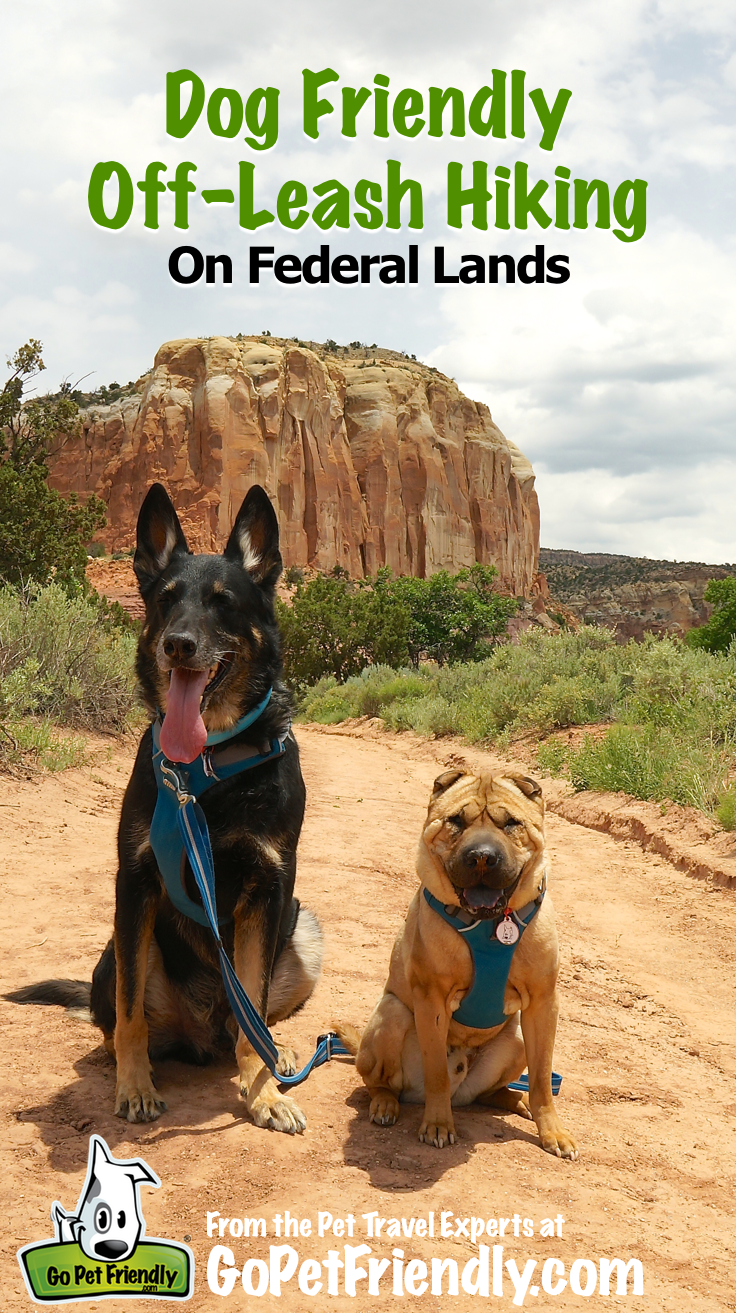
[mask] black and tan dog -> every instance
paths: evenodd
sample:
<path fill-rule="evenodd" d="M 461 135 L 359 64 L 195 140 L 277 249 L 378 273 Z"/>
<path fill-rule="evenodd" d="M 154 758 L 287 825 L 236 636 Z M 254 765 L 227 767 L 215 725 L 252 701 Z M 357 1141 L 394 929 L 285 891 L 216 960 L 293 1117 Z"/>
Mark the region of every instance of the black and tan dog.
<path fill-rule="evenodd" d="M 321 932 L 316 918 L 293 897 L 297 847 L 306 799 L 297 746 L 290 732 L 290 699 L 281 679 L 280 643 L 274 610 L 274 587 L 281 570 L 277 519 L 265 491 L 254 486 L 246 496 L 222 556 L 191 555 L 170 498 L 160 484 L 152 486 L 139 513 L 134 567 L 147 611 L 136 662 L 144 702 L 152 715 L 165 713 L 159 741 L 167 758 L 190 763 L 204 750 L 207 734 L 230 730 L 273 690 L 262 716 L 227 742 L 223 754 L 284 740 L 283 754 L 211 786 L 201 798 L 212 844 L 223 939 L 242 985 L 269 1025 L 294 1013 L 311 994 L 321 967 Z M 150 1059 L 178 1055 L 200 1063 L 235 1046 L 242 1095 L 256 1124 L 291 1133 L 305 1129 L 305 1116 L 293 1100 L 284 1095 L 235 1024 L 226 1001 L 212 931 L 178 912 L 166 893 L 149 838 L 157 794 L 150 726 L 142 739 L 122 807 L 114 934 L 95 970 L 91 987 L 80 982 L 50 981 L 15 992 L 14 1001 L 60 1003 L 70 1007 L 88 1006 L 117 1062 L 116 1113 L 132 1122 L 155 1120 L 166 1107 L 153 1085 Z M 183 875 L 188 898 L 202 906 L 188 864 Z M 293 1055 L 282 1054 L 279 1071 L 293 1073 Z"/>
<path fill-rule="evenodd" d="M 539 785 L 524 776 L 476 776 L 454 769 L 436 779 L 418 852 L 417 869 L 421 884 L 393 949 L 387 985 L 358 1045 L 357 1067 L 371 1095 L 370 1118 L 376 1125 L 392 1125 L 398 1117 L 400 1100 L 426 1104 L 418 1138 L 439 1148 L 456 1140 L 452 1108 L 480 1101 L 535 1120 L 543 1149 L 555 1155 L 576 1159 L 576 1143 L 561 1123 L 552 1101 L 551 1072 L 558 1008 L 556 989 L 558 950 L 553 908 L 546 890 L 547 867 L 544 843 L 544 806 Z M 494 1006 L 501 1024 L 483 1025 L 486 1001 L 493 1017 L 494 1000 L 485 998 L 463 930 L 481 924 L 483 944 L 503 922 L 511 923 L 508 940 L 517 939 L 506 981 Z M 529 1065 L 529 1100 L 508 1088 Z M 461 1024 L 455 1017 L 472 994 L 471 1024 Z"/>

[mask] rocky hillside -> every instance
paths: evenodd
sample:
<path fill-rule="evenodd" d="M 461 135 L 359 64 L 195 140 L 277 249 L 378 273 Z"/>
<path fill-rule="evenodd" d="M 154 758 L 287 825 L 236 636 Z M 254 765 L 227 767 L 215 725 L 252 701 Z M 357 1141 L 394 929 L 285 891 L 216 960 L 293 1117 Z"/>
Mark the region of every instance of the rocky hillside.
<path fill-rule="evenodd" d="M 631 637 L 641 639 L 645 633 L 681 635 L 709 618 L 712 608 L 702 599 L 708 580 L 736 574 L 736 565 L 655 560 L 600 553 L 583 553 L 542 548 L 540 552 L 540 569 L 545 575 L 552 598 L 582 621 L 611 627 L 621 641 Z"/>
<path fill-rule="evenodd" d="M 396 572 L 426 576 L 444 568 L 455 571 L 476 561 L 496 564 L 504 588 L 517 596 L 533 593 L 538 569 L 539 518 L 532 466 L 494 424 L 488 408 L 465 397 L 451 379 L 399 353 L 353 344 L 351 348 L 242 336 L 172 341 L 159 349 L 152 372 L 107 404 L 92 404 L 83 411 L 80 438 L 64 447 L 53 465 L 52 482 L 61 492 L 98 493 L 108 505 L 107 550 L 130 547 L 138 508 L 149 484 L 158 479 L 169 489 L 192 545 L 202 551 L 221 548 L 244 493 L 256 481 L 265 487 L 278 507 L 285 564 L 327 570 L 339 564 L 354 577 L 372 574 L 384 564 Z"/>

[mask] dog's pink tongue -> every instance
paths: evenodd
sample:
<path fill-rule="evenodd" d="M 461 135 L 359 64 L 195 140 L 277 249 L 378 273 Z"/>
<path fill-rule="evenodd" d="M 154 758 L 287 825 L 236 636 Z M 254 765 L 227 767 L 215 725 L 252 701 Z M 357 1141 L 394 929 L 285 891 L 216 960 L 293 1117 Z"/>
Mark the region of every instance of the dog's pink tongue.
<path fill-rule="evenodd" d="M 202 671 L 177 668 L 172 670 L 165 718 L 160 732 L 160 746 L 166 757 L 171 761 L 179 763 L 190 763 L 201 753 L 206 743 L 207 731 L 200 713 L 201 698 L 208 680 L 208 670 Z"/>

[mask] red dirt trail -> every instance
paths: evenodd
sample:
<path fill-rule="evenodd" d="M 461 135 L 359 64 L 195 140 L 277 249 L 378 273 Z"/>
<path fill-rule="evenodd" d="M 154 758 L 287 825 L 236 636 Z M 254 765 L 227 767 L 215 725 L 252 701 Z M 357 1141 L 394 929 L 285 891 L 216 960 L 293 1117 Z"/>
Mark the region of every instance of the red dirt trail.
<path fill-rule="evenodd" d="M 4 1065 L 2 1096 L 2 1311 L 30 1308 L 14 1254 L 19 1244 L 50 1236 L 49 1204 L 56 1199 L 73 1210 L 83 1181 L 89 1133 L 99 1132 L 119 1157 L 143 1156 L 163 1181 L 162 1189 L 141 1191 L 149 1235 L 190 1240 L 198 1264 L 192 1310 L 229 1308 L 382 1310 L 395 1305 L 389 1272 L 375 1297 L 359 1282 L 358 1297 L 303 1294 L 293 1278 L 281 1296 L 246 1297 L 240 1283 L 225 1301 L 207 1287 L 206 1211 L 266 1219 L 268 1236 L 253 1242 L 225 1237 L 240 1269 L 247 1257 L 263 1257 L 276 1241 L 272 1219 L 285 1211 L 316 1224 L 318 1210 L 357 1218 L 353 1245 L 366 1242 L 362 1214 L 410 1219 L 450 1212 L 460 1217 L 531 1218 L 535 1235 L 482 1240 L 523 1266 L 555 1256 L 569 1269 L 576 1259 L 638 1258 L 644 1266 L 644 1296 L 596 1295 L 526 1293 L 524 1307 L 562 1310 L 608 1306 L 687 1313 L 717 1313 L 736 1308 L 736 1022 L 736 893 L 688 875 L 640 847 L 548 813 L 547 829 L 561 948 L 561 1009 L 555 1065 L 564 1075 L 559 1111 L 582 1147 L 578 1164 L 544 1155 L 528 1122 L 478 1107 L 457 1112 L 460 1143 L 441 1151 L 418 1143 L 419 1108 L 406 1107 L 396 1127 L 379 1130 L 367 1121 L 367 1096 L 350 1062 L 336 1062 L 314 1074 L 297 1096 L 309 1119 L 305 1135 L 295 1138 L 254 1128 L 238 1098 L 234 1067 L 226 1063 L 203 1070 L 168 1062 L 156 1074 L 169 1109 L 154 1125 L 131 1126 L 113 1116 L 114 1069 L 93 1029 L 57 1010 L 0 1003 Z M 363 730 L 298 728 L 309 797 L 297 886 L 299 895 L 322 919 L 326 945 L 324 975 L 309 1005 L 277 1034 L 307 1057 L 317 1034 L 337 1018 L 363 1025 L 383 986 L 390 947 L 415 887 L 413 859 L 432 780 L 448 760 L 448 745 Z M 30 781 L 7 781 L 0 797 L 0 934 L 5 950 L 2 989 L 54 975 L 88 979 L 112 924 L 115 835 L 119 805 L 132 760 L 130 748 L 94 740 L 88 767 Z M 455 1258 L 460 1269 L 479 1252 L 466 1238 L 413 1237 L 371 1241 L 375 1257 L 390 1257 L 393 1244 L 410 1259 Z M 506 1276 L 503 1297 L 404 1295 L 410 1306 L 512 1309 L 513 1286 Z M 290 1240 L 302 1260 L 343 1251 L 347 1236 Z M 563 1216 L 562 1238 L 542 1238 L 540 1222 Z M 114 1300 L 109 1310 L 155 1307 L 150 1300 Z"/>

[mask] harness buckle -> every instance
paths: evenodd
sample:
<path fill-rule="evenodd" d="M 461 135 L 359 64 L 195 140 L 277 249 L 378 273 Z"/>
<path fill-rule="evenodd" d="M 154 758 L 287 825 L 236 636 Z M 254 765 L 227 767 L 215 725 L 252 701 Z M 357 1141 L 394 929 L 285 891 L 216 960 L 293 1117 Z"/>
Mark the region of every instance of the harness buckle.
<path fill-rule="evenodd" d="M 196 797 L 186 789 L 179 774 L 169 762 L 162 760 L 160 767 L 163 785 L 175 793 L 180 806 L 182 807 L 191 801 L 196 801 Z"/>

